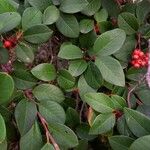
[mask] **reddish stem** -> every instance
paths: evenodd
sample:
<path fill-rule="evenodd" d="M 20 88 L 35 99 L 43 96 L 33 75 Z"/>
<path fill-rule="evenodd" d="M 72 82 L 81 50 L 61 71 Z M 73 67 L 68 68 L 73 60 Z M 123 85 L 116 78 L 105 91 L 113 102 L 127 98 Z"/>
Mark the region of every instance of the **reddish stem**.
<path fill-rule="evenodd" d="M 44 117 L 38 112 L 37 114 L 40 120 L 45 131 L 46 137 L 48 143 L 52 143 L 53 147 L 54 145 L 55 150 L 60 150 L 59 146 L 58 145 L 53 137 L 50 133 L 48 128 L 48 124 Z"/>

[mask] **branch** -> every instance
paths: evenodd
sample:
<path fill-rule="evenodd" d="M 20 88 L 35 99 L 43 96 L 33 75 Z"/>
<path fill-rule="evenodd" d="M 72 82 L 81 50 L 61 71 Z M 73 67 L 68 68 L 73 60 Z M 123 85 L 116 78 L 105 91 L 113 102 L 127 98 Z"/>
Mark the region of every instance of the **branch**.
<path fill-rule="evenodd" d="M 52 143 L 53 147 L 54 145 L 55 150 L 60 150 L 60 149 L 58 145 L 53 137 L 49 131 L 48 126 L 48 124 L 44 117 L 38 112 L 37 114 L 40 120 L 45 131 L 46 137 L 48 143 Z"/>
<path fill-rule="evenodd" d="M 146 76 L 145 74 L 138 82 L 135 86 L 130 89 L 129 89 L 127 97 L 127 103 L 129 108 L 131 108 L 130 98 L 133 91 L 145 80 Z"/>

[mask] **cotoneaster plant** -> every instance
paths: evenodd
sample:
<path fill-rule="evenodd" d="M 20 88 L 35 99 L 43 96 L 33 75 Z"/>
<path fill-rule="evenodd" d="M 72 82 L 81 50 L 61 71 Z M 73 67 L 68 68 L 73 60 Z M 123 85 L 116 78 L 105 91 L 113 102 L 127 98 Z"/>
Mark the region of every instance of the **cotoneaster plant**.
<path fill-rule="evenodd" d="M 76 150 L 97 150 L 101 149 L 106 150 L 150 150 L 150 87 L 150 1 L 146 0 L 133 2 L 130 0 L 22 0 L 0 0 L 0 104 L 0 150 L 67 150 L 71 149 Z"/>

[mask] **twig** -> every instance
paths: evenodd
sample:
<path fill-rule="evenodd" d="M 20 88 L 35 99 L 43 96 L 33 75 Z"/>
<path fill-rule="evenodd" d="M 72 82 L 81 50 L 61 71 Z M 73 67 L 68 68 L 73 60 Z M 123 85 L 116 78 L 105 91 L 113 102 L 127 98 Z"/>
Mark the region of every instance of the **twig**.
<path fill-rule="evenodd" d="M 48 143 L 52 143 L 53 147 L 54 145 L 55 150 L 60 150 L 59 146 L 58 145 L 53 137 L 49 131 L 48 126 L 48 124 L 44 117 L 38 112 L 37 114 L 42 124 L 45 131 L 46 137 Z"/>
<path fill-rule="evenodd" d="M 83 102 L 81 107 L 80 114 L 80 124 L 82 121 L 82 115 L 85 103 L 86 102 Z"/>
<path fill-rule="evenodd" d="M 127 97 L 127 103 L 129 108 L 131 108 L 130 98 L 132 93 L 143 81 L 144 79 L 145 81 L 146 75 L 144 75 L 133 88 L 129 89 Z"/>

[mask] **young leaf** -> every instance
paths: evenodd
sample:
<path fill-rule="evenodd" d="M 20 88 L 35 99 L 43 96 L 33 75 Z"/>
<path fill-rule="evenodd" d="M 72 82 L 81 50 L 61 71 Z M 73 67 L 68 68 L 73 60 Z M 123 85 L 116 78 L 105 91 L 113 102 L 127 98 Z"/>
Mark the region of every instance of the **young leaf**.
<path fill-rule="evenodd" d="M 24 43 L 23 44 L 22 42 L 18 44 L 15 50 L 16 52 L 17 58 L 22 61 L 26 63 L 32 63 L 34 59 L 34 54 L 32 48 L 28 45 Z"/>
<path fill-rule="evenodd" d="M 122 13 L 121 13 L 118 18 L 118 22 L 119 28 L 123 29 L 126 33 L 127 34 L 129 35 L 132 34 L 136 33 L 137 29 L 138 31 L 139 25 L 137 19 L 133 14 L 126 12 Z"/>
<path fill-rule="evenodd" d="M 95 63 L 99 69 L 102 75 L 102 76 L 106 81 L 115 85 L 121 86 L 125 86 L 125 78 L 124 73 L 122 67 L 119 62 L 115 59 L 109 56 L 105 57 L 103 57 L 97 58 Z"/>
<path fill-rule="evenodd" d="M 58 75 L 57 82 L 61 88 L 62 87 L 63 89 L 67 89 L 65 90 L 69 89 L 73 88 L 73 87 L 75 84 L 75 79 L 68 71 L 64 69 L 65 70 L 60 70 Z"/>
<path fill-rule="evenodd" d="M 76 59 L 84 57 L 83 56 L 83 54 L 80 48 L 74 45 L 70 44 L 63 44 L 60 48 L 60 50 L 58 54 L 58 57 L 65 59 Z"/>
<path fill-rule="evenodd" d="M 124 111 L 127 124 L 129 128 L 135 136 L 139 137 L 150 134 L 150 125 L 149 127 L 150 122 L 150 118 L 139 112 L 128 108 L 124 108 Z"/>
<path fill-rule="evenodd" d="M 97 116 L 92 124 L 91 128 L 89 133 L 92 134 L 101 134 L 105 133 L 109 131 L 114 127 L 115 123 L 115 115 L 113 113 L 110 113 L 106 114 L 101 114 Z"/>
<path fill-rule="evenodd" d="M 87 93 L 86 95 L 85 93 L 84 100 L 84 101 L 89 105 L 95 110 L 102 113 L 106 113 L 113 112 L 114 106 L 112 101 L 110 97 L 102 93 Z"/>
<path fill-rule="evenodd" d="M 148 136 L 144 136 L 139 138 L 132 143 L 129 149 L 130 150 L 143 150 L 141 149 L 145 150 L 149 150 L 150 148 L 150 135 L 146 135 Z"/>
<path fill-rule="evenodd" d="M 0 94 L 1 92 L 0 97 L 0 104 L 7 103 L 12 95 L 14 91 L 14 82 L 11 76 L 5 73 L 1 72 L 0 73 Z"/>
<path fill-rule="evenodd" d="M 34 123 L 35 119 L 36 119 L 37 111 L 36 105 L 34 103 L 30 102 L 26 99 L 24 99 L 20 101 L 17 106 L 15 110 L 15 117 L 17 124 L 17 126 L 21 135 L 22 136 L 26 134 L 31 128 Z"/>
<path fill-rule="evenodd" d="M 100 35 L 97 39 L 94 44 L 93 52 L 96 54 L 100 55 L 101 56 L 107 56 L 112 54 L 118 51 L 123 45 L 125 41 L 126 37 L 126 35 L 124 31 L 120 29 L 113 29 L 115 30 L 108 31 Z"/>
<path fill-rule="evenodd" d="M 0 21 L 1 19 L 0 24 L 0 33 L 2 33 L 7 32 L 13 29 L 19 25 L 21 20 L 21 17 L 19 13 L 15 12 L 8 12 L 0 14 Z"/>
<path fill-rule="evenodd" d="M 49 84 L 42 84 L 40 85 L 39 85 L 33 89 L 33 93 L 36 98 L 40 101 L 54 101 L 60 103 L 65 99 L 63 92 L 57 87 L 55 85 Z"/>
<path fill-rule="evenodd" d="M 77 137 L 73 131 L 71 129 L 64 125 L 56 123 L 52 123 L 50 124 L 49 125 L 49 129 L 52 133 L 52 134 L 56 141 L 59 145 L 69 149 L 70 148 L 72 148 L 78 145 L 78 141 Z"/>
<path fill-rule="evenodd" d="M 6 138 L 6 129 L 5 122 L 1 114 L 0 115 L 0 145 Z"/>
<path fill-rule="evenodd" d="M 79 25 L 77 20 L 75 16 L 66 14 L 60 14 L 60 16 L 56 23 L 56 25 L 58 29 L 64 36 L 72 38 L 77 38 L 79 35 Z"/>
<path fill-rule="evenodd" d="M 88 19 L 85 19 L 81 20 L 79 24 L 80 28 L 80 32 L 85 34 L 91 31 L 92 29 L 93 31 L 94 25 L 94 20 Z"/>
<path fill-rule="evenodd" d="M 50 81 L 55 79 L 56 77 L 56 72 L 55 67 L 51 64 L 45 63 L 41 63 L 43 64 L 40 64 L 34 67 L 31 71 L 32 74 L 39 79 L 45 81 Z"/>
<path fill-rule="evenodd" d="M 72 1 L 68 0 L 63 0 L 60 6 L 60 10 L 63 12 L 68 13 L 76 13 L 82 10 L 84 10 L 82 9 L 86 7 L 88 3 L 87 0 L 70 0 Z"/>
<path fill-rule="evenodd" d="M 116 136 L 109 137 L 109 142 L 111 146 L 113 149 L 114 150 L 129 150 L 130 145 L 134 142 L 134 139 L 131 138 L 127 136 L 120 135 L 116 135 Z"/>
<path fill-rule="evenodd" d="M 75 60 L 71 61 L 68 69 L 69 71 L 72 75 L 73 76 L 77 77 L 78 76 L 80 75 L 86 70 L 87 66 L 88 66 L 86 61 L 84 60 Z"/>
<path fill-rule="evenodd" d="M 40 132 L 39 126 L 38 126 L 37 122 L 36 122 L 29 131 L 30 132 L 28 132 L 23 136 L 21 137 L 20 144 L 20 150 L 28 150 L 26 149 L 31 150 L 41 150 L 43 144 L 42 140 L 42 136 Z"/>
<path fill-rule="evenodd" d="M 53 101 L 44 101 L 38 104 L 39 108 L 39 111 L 41 114 L 48 122 L 49 123 L 53 122 L 53 123 L 57 122 L 55 123 L 60 123 L 64 124 L 65 122 L 65 120 L 66 118 L 64 109 L 57 103 Z"/>
<path fill-rule="evenodd" d="M 123 108 L 127 106 L 126 102 L 124 98 L 118 95 L 112 95 L 111 98 L 114 105 L 114 108 L 119 110 L 123 110 Z"/>
<path fill-rule="evenodd" d="M 23 13 L 22 18 L 22 27 L 24 31 L 31 27 L 42 23 L 42 12 L 36 8 L 34 7 L 28 7 L 28 9 L 27 7 Z"/>
<path fill-rule="evenodd" d="M 82 13 L 88 16 L 91 16 L 95 14 L 95 12 L 97 12 L 101 6 L 101 0 L 86 0 L 88 1 L 88 5 L 86 5 L 86 6 L 82 11 Z"/>
<path fill-rule="evenodd" d="M 52 5 L 48 7 L 47 7 L 45 11 L 44 10 L 43 19 L 43 23 L 46 25 L 50 25 L 54 23 L 59 19 L 60 13 L 56 6 Z"/>
<path fill-rule="evenodd" d="M 108 14 L 107 10 L 103 8 L 104 9 L 102 9 L 99 11 L 95 13 L 94 17 L 97 22 L 100 22 L 107 21 L 108 15 Z"/>
<path fill-rule="evenodd" d="M 39 44 L 47 41 L 52 35 L 53 31 L 46 26 L 44 25 L 35 25 L 37 26 L 33 26 L 28 29 L 24 32 L 24 39 L 29 42 L 35 44 Z"/>

